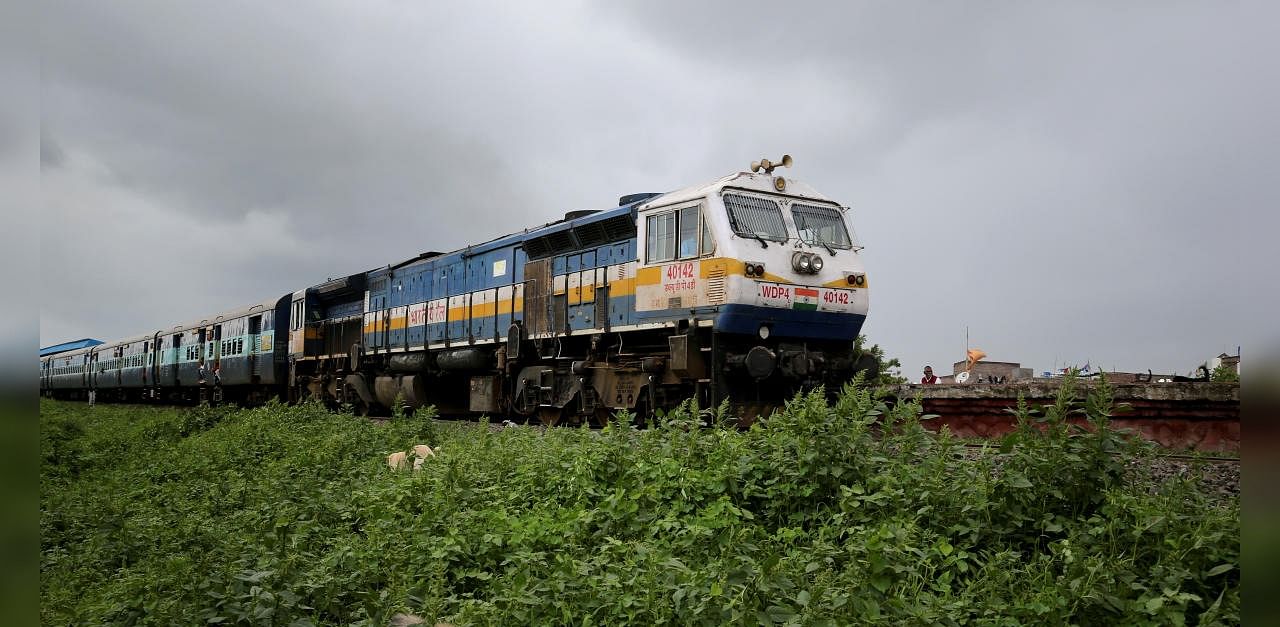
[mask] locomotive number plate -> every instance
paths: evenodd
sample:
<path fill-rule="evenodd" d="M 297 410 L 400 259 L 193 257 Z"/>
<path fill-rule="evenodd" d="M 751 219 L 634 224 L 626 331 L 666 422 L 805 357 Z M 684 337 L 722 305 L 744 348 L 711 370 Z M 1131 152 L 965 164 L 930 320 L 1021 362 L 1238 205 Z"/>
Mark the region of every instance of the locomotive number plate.
<path fill-rule="evenodd" d="M 853 310 L 855 303 L 855 291 L 850 289 L 836 289 L 761 282 L 756 282 L 756 304 L 761 306 L 808 311 L 816 310 L 841 312 Z"/>

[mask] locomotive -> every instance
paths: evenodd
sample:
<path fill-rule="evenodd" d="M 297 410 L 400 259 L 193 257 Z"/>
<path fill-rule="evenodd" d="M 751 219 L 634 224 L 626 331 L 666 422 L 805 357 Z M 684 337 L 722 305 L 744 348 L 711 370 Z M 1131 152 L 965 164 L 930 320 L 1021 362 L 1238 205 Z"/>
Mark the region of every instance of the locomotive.
<path fill-rule="evenodd" d="M 367 414 L 434 404 L 441 413 L 502 415 L 546 423 L 602 423 L 622 409 L 642 419 L 693 397 L 705 408 L 728 401 L 737 414 L 747 419 L 783 402 L 799 390 L 822 384 L 834 391 L 861 370 L 875 371 L 876 359 L 856 352 L 855 341 L 868 313 L 868 282 L 849 210 L 802 182 L 774 175 L 775 168 L 792 166 L 790 156 L 775 164 L 764 158 L 745 171 L 673 192 L 623 195 L 614 209 L 569 212 L 564 219 L 450 252 L 429 252 L 373 270 L 331 280 L 238 310 L 41 360 L 41 392 L 54 397 L 83 397 L 92 389 L 100 398 L 253 402 L 276 396 L 289 401 L 317 399 Z"/>

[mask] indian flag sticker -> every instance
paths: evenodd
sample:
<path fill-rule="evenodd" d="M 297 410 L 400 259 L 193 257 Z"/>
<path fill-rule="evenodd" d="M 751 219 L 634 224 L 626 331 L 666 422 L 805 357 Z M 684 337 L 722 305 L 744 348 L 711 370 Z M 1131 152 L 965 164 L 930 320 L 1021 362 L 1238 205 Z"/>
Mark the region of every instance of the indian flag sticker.
<path fill-rule="evenodd" d="M 800 310 L 816 310 L 818 306 L 819 291 L 813 288 L 797 287 L 794 291 L 795 295 L 793 303 L 793 309 Z"/>

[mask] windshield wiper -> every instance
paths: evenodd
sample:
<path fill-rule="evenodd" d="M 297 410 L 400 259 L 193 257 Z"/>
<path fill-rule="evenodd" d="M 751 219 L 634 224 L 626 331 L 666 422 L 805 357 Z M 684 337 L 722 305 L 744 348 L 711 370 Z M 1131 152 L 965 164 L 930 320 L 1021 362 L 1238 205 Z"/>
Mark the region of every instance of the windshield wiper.
<path fill-rule="evenodd" d="M 833 248 L 822 238 L 819 235 L 816 239 L 817 243 L 821 244 L 829 253 L 833 258 L 836 254 Z"/>
<path fill-rule="evenodd" d="M 762 248 L 768 248 L 768 244 L 765 239 L 758 234 L 753 232 L 751 236 L 762 244 Z"/>

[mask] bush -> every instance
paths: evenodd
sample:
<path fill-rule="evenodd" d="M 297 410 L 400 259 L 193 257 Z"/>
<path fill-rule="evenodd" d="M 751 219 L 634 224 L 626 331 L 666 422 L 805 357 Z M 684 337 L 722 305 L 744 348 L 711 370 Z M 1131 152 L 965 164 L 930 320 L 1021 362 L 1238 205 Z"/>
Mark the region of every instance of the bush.
<path fill-rule="evenodd" d="M 831 405 L 822 389 L 794 398 L 783 410 L 745 430 L 699 427 L 722 420 L 724 411 L 685 404 L 648 430 L 635 430 L 623 414 L 602 430 L 514 428 L 432 421 L 429 410 L 378 424 L 308 406 L 227 410 L 215 420 L 193 419 L 190 410 L 42 403 L 42 614 L 48 623 L 383 624 L 400 610 L 455 624 L 663 623 L 700 624 L 996 623 L 1239 622 L 1239 500 L 1213 501 L 1190 480 L 1156 487 L 1123 472 L 1127 463 L 1149 454 L 1109 429 L 1110 398 L 1105 388 L 1079 403 L 1068 386 L 1056 405 L 1041 413 L 1021 408 L 1019 430 L 976 456 L 947 435 L 924 430 L 918 404 L 887 405 L 875 390 L 850 384 Z M 417 473 L 388 471 L 383 456 L 421 442 L 427 434 L 442 450 Z M 1084 411 L 1091 428 L 1071 428 L 1064 419 Z"/>

